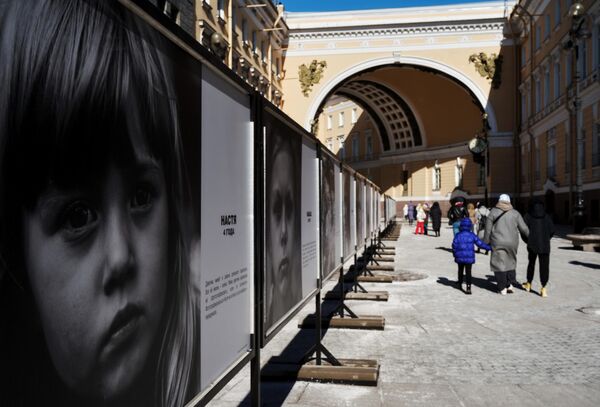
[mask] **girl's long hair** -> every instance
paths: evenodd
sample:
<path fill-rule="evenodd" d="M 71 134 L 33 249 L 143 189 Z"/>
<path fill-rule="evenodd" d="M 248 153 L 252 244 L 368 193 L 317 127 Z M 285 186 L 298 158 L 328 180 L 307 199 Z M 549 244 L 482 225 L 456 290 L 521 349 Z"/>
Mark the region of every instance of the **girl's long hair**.
<path fill-rule="evenodd" d="M 0 94 L 0 268 L 0 296 L 12 292 L 4 298 L 23 297 L 24 309 L 9 303 L 13 311 L 31 320 L 36 318 L 24 265 L 20 214 L 24 208 L 32 208 L 38 196 L 49 182 L 59 186 L 81 185 L 103 169 L 110 158 L 123 165 L 135 158 L 137 148 L 145 145 L 150 154 L 162 164 L 168 190 L 169 225 L 169 266 L 166 304 L 163 312 L 164 330 L 159 332 L 156 381 L 156 404 L 162 406 L 181 406 L 196 392 L 199 380 L 192 365 L 201 363 L 195 346 L 199 340 L 196 310 L 189 283 L 188 239 L 182 218 L 188 213 L 189 199 L 175 96 L 170 73 L 164 55 L 169 49 L 162 39 L 146 25 L 113 0 L 19 0 L 0 10 L 0 82 L 4 88 Z M 11 343 L 0 330 L 2 352 Z M 18 335 L 29 331 L 16 329 L 12 339 L 19 341 Z M 12 374 L 4 371 L 2 377 Z"/>

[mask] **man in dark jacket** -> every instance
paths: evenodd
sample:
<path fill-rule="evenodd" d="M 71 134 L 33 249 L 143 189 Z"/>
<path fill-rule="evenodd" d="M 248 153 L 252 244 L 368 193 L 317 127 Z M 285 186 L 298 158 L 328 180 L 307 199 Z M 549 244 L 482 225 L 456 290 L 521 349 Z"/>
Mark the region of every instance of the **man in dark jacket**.
<path fill-rule="evenodd" d="M 452 245 L 453 253 L 455 261 L 458 265 L 458 286 L 462 289 L 463 274 L 466 269 L 466 284 L 467 282 L 466 294 L 471 294 L 471 272 L 472 266 L 475 262 L 475 252 L 474 245 L 486 250 L 491 250 L 491 247 L 483 242 L 471 231 L 472 227 L 472 222 L 468 217 L 460 220 L 460 229 L 459 233 L 455 235 Z"/>
<path fill-rule="evenodd" d="M 527 282 L 523 284 L 523 288 L 529 292 L 531 289 L 531 285 L 534 275 L 536 257 L 539 258 L 540 279 L 542 287 L 539 294 L 543 297 L 547 297 L 547 291 L 546 287 L 549 277 L 549 266 L 550 240 L 553 236 L 555 232 L 555 228 L 550 216 L 545 211 L 544 205 L 541 201 L 536 199 L 530 205 L 529 210 L 524 219 L 529 229 L 529 234 L 527 246 L 528 254 Z"/>

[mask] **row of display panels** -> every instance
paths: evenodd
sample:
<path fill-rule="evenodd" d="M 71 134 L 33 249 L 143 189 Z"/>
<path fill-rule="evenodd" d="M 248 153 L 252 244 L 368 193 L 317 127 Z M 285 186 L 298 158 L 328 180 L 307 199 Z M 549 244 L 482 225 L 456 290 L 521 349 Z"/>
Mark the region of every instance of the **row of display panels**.
<path fill-rule="evenodd" d="M 13 2 L 0 9 L 0 75 L 9 85 L 0 96 L 0 313 L 1 366 L 0 405 L 52 405 L 111 404 L 177 406 L 202 402 L 253 356 L 256 334 L 263 346 L 319 289 L 318 282 L 334 272 L 378 233 L 382 196 L 376 186 L 335 158 L 318 141 L 249 88 L 144 0 L 123 2 L 79 0 L 71 2 Z"/>

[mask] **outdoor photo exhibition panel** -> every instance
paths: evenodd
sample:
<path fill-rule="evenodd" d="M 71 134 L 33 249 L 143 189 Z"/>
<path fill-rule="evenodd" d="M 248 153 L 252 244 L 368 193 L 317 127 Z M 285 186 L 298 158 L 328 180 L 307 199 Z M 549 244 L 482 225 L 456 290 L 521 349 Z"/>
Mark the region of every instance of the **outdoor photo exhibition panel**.
<path fill-rule="evenodd" d="M 211 56 L 147 1 L 127 2 L 129 9 L 117 2 L 14 2 L 0 9 L 0 20 L 14 22 L 0 26 L 0 36 L 14 40 L 0 43 L 0 76 L 11 81 L 1 93 L 22 109 L 0 117 L 2 207 L 13 207 L 27 219 L 15 219 L 11 231 L 2 217 L 2 234 L 26 236 L 20 243 L 29 250 L 6 245 L 2 236 L 0 254 L 9 274 L 18 270 L 10 252 L 26 253 L 21 275 L 0 280 L 1 304 L 2 327 L 7 323 L 11 330 L 0 330 L 2 368 L 10 372 L 11 380 L 0 383 L 0 393 L 8 405 L 105 405 L 120 399 L 131 405 L 184 405 L 215 384 L 215 379 L 251 358 L 253 291 L 253 148 L 248 92 L 206 68 Z M 19 197 L 26 195 L 35 203 L 27 214 Z M 19 183 L 4 178 L 18 173 Z M 9 189 L 20 184 L 20 195 Z"/>
<path fill-rule="evenodd" d="M 357 249 L 361 249 L 364 244 L 364 236 L 365 238 L 364 229 L 365 220 L 364 217 L 365 212 L 364 209 L 365 205 L 364 198 L 364 179 L 356 173 L 355 178 L 356 214 L 356 243 Z"/>
<path fill-rule="evenodd" d="M 343 184 L 342 186 L 343 192 L 343 258 L 346 260 L 355 253 L 355 239 L 356 233 L 355 226 L 356 222 L 354 209 L 355 205 L 354 180 L 353 172 L 348 168 L 344 167 L 342 172 Z"/>
<path fill-rule="evenodd" d="M 366 223 L 367 239 L 370 239 L 372 236 L 372 231 L 373 233 L 372 227 L 373 205 L 372 195 L 373 193 L 373 189 L 370 183 L 367 183 L 366 188 Z"/>
<path fill-rule="evenodd" d="M 326 279 L 340 267 L 340 259 L 342 255 L 341 224 L 341 193 L 340 164 L 326 149 L 322 148 L 321 151 L 321 226 L 322 258 L 322 280 Z"/>
<path fill-rule="evenodd" d="M 262 340 L 264 346 L 282 325 L 298 311 L 301 305 L 316 293 L 318 272 L 318 163 L 316 151 L 316 141 L 310 138 L 288 118 L 270 109 L 266 109 L 263 116 L 265 132 L 265 242 L 264 255 L 265 263 Z"/>
<path fill-rule="evenodd" d="M 204 390 L 251 350 L 250 336 L 253 330 L 254 202 L 254 151 L 253 124 L 250 120 L 250 110 L 249 95 L 230 84 L 210 69 L 203 70 L 202 91 L 202 138 L 201 220 L 200 249 L 199 265 L 193 269 L 195 281 L 199 279 L 199 286 L 201 315 L 201 385 Z M 197 261 L 193 255 L 191 261 Z"/>

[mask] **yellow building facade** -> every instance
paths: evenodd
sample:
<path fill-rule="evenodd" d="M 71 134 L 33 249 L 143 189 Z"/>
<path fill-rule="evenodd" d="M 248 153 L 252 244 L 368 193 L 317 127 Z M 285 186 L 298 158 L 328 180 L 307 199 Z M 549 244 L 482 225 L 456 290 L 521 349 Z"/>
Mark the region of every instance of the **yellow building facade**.
<path fill-rule="evenodd" d="M 579 51 L 576 56 L 573 45 L 574 38 L 570 33 L 573 27 L 572 19 L 568 13 L 574 2 L 566 0 L 546 1 L 521 1 L 512 14 L 512 21 L 517 23 L 518 37 L 518 81 L 519 109 L 516 113 L 519 119 L 520 178 L 519 183 L 519 195 L 526 201 L 536 197 L 543 198 L 560 221 L 567 222 L 573 212 L 578 150 L 576 140 L 578 114 L 584 141 L 582 152 L 583 166 L 582 170 L 584 198 L 588 224 L 598 224 L 600 220 L 600 116 L 598 111 L 600 102 L 600 3 L 596 1 L 582 1 L 586 13 L 582 23 L 583 35 L 577 40 Z M 581 102 L 579 108 L 575 109 L 576 86 L 575 75 L 579 72 L 578 91 Z"/>
<path fill-rule="evenodd" d="M 584 198 L 587 224 L 600 224 L 600 1 L 581 0 L 585 13 L 576 57 L 572 40 L 571 0 L 532 0 L 492 1 L 456 5 L 338 12 L 286 13 L 283 5 L 267 0 L 151 0 L 252 86 L 308 130 L 313 132 L 330 150 L 380 186 L 402 206 L 405 201 L 438 201 L 446 209 L 452 196 L 462 195 L 471 201 L 492 200 L 503 192 L 511 195 L 521 210 L 534 198 L 542 198 L 558 222 L 567 223 L 572 219 L 577 169 L 577 120 L 585 140 L 582 150 Z M 475 137 L 485 138 L 489 145 L 483 161 L 471 153 L 467 143 Z M 574 108 L 576 95 L 580 99 L 579 109 Z M 579 72 L 578 93 L 574 83 Z"/>

